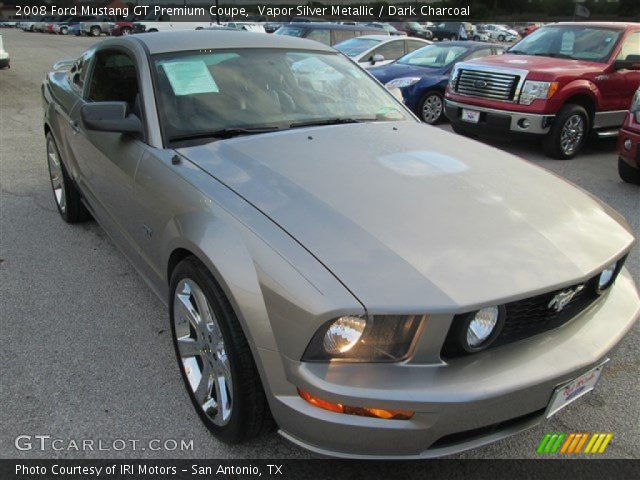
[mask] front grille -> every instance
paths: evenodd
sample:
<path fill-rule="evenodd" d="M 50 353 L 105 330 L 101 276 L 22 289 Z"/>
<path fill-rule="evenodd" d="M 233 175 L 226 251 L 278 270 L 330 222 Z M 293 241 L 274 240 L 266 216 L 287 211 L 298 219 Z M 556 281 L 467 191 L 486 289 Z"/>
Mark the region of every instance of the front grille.
<path fill-rule="evenodd" d="M 597 289 L 599 274 L 585 282 L 520 300 L 504 304 L 504 324 L 499 334 L 488 348 L 492 348 L 507 344 L 551 330 L 563 325 L 577 316 L 595 302 L 600 296 Z M 470 313 L 455 316 L 441 352 L 443 358 L 451 358 L 465 353 L 461 346 L 459 337 L 461 322 L 468 320 Z M 571 290 L 577 290 L 571 299 L 558 312 L 553 303 L 557 296 Z M 618 261 L 617 267 L 613 278 L 614 282 L 624 263 L 626 256 Z"/>
<path fill-rule="evenodd" d="M 471 96 L 503 101 L 513 101 L 520 78 L 519 76 L 511 74 L 462 69 L 455 80 L 455 86 L 454 91 L 460 94 Z"/>

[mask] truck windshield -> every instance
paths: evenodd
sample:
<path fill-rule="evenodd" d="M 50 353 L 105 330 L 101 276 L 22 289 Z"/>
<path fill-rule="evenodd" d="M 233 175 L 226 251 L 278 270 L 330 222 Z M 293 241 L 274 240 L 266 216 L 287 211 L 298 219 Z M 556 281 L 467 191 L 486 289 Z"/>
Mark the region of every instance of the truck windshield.
<path fill-rule="evenodd" d="M 580 26 L 555 25 L 540 28 L 509 49 L 507 53 L 542 56 L 599 62 L 606 62 L 609 58 L 622 33 L 622 30 L 609 28 L 589 26 Z"/>
<path fill-rule="evenodd" d="M 159 111 L 167 139 L 172 142 L 189 139 L 227 136 L 293 128 L 309 125 L 409 120 L 410 116 L 393 96 L 349 59 L 337 53 L 280 49 L 248 49 L 190 52 L 155 56 L 154 61 L 157 78 L 157 95 Z"/>

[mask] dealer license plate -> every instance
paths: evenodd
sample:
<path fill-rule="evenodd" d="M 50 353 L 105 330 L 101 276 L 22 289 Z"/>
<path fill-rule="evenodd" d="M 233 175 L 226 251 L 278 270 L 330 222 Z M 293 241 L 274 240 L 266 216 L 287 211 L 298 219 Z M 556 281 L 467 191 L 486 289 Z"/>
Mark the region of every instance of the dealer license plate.
<path fill-rule="evenodd" d="M 462 109 L 461 119 L 466 122 L 477 124 L 479 122 L 480 116 L 480 112 L 472 110 Z"/>
<path fill-rule="evenodd" d="M 553 394 L 546 413 L 547 418 L 551 417 L 560 410 L 590 391 L 594 389 L 599 379 L 603 369 L 608 359 L 593 369 L 588 371 L 570 382 L 556 388 Z"/>

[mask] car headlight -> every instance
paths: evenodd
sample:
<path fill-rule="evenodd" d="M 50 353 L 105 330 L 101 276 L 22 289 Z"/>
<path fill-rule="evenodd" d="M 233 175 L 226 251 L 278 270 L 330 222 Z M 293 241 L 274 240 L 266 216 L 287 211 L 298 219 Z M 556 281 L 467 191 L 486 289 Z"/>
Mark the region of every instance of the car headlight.
<path fill-rule="evenodd" d="M 490 346 L 499 335 L 504 324 L 506 313 L 504 306 L 489 306 L 465 315 L 456 316 L 452 325 L 452 331 L 448 338 L 447 350 L 463 353 L 472 353 L 480 351 Z"/>
<path fill-rule="evenodd" d="M 381 315 L 368 318 L 352 316 L 343 316 L 325 323 L 313 336 L 303 356 L 302 361 L 398 362 L 405 359 L 411 352 L 411 348 L 418 331 L 426 316 L 420 315 L 397 316 L 393 315 Z"/>
<path fill-rule="evenodd" d="M 556 92 L 559 86 L 558 82 L 535 81 L 527 80 L 524 84 L 520 97 L 520 104 L 529 105 L 536 99 L 550 99 Z"/>
<path fill-rule="evenodd" d="M 605 290 L 611 286 L 614 280 L 618 265 L 618 262 L 614 262 L 607 266 L 600 274 L 598 278 L 598 283 L 597 287 L 599 292 L 601 292 Z"/>
<path fill-rule="evenodd" d="M 398 78 L 390 81 L 385 84 L 385 87 L 389 88 L 390 87 L 403 88 L 411 86 L 419 82 L 422 79 L 419 77 L 401 77 L 403 78 Z"/>

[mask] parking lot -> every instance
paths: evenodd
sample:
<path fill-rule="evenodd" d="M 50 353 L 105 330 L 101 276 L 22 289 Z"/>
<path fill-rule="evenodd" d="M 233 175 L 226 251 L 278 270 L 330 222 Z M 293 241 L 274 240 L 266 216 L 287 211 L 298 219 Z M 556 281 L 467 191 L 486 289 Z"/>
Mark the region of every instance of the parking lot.
<path fill-rule="evenodd" d="M 274 432 L 246 445 L 229 447 L 211 437 L 190 404 L 176 366 L 166 310 L 94 221 L 70 227 L 60 219 L 51 193 L 45 157 L 40 84 L 51 65 L 58 60 L 74 58 L 99 39 L 28 33 L 10 28 L 2 31 L 5 49 L 11 54 L 11 69 L 0 71 L 0 319 L 2 326 L 0 357 L 2 383 L 0 401 L 0 458 L 43 457 L 244 458 L 310 458 L 310 454 L 287 442 Z M 613 432 L 614 438 L 603 457 L 632 458 L 640 457 L 640 383 L 640 325 L 636 325 L 613 355 L 597 389 L 545 423 L 523 434 L 456 456 L 460 458 L 535 458 L 538 443 L 546 432 Z M 624 215 L 640 236 L 640 189 L 619 180 L 614 142 L 592 142 L 578 158 L 563 162 L 546 158 L 537 142 L 490 142 L 495 148 L 507 150 L 574 183 L 602 199 Z M 13 442 L 18 435 L 51 435 L 52 439 L 139 440 L 139 450 L 99 451 L 16 449 Z M 193 440 L 192 451 L 152 450 L 143 446 L 151 439 Z M 640 283 L 640 249 L 636 247 L 626 262 L 636 281 Z"/>

